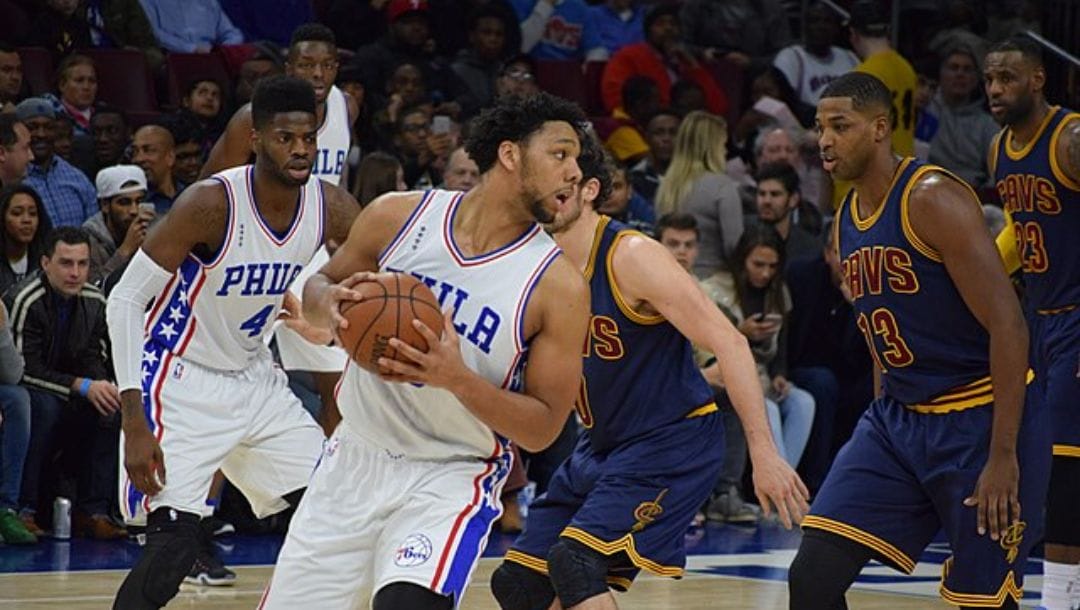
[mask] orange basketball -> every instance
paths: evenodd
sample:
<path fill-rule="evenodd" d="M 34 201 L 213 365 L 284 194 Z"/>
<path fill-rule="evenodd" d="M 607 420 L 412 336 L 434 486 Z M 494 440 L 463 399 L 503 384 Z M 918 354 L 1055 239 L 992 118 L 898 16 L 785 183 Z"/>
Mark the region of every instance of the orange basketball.
<path fill-rule="evenodd" d="M 426 340 L 412 325 L 412 320 L 419 319 L 438 336 L 442 335 L 443 315 L 434 294 L 427 286 L 412 276 L 404 273 L 381 273 L 376 279 L 358 284 L 352 289 L 363 295 L 362 301 L 343 304 L 341 313 L 348 321 L 348 327 L 339 332 L 343 346 L 354 362 L 364 369 L 377 374 L 384 371 L 377 365 L 380 357 L 408 361 L 398 357 L 397 351 L 389 345 L 389 340 L 395 337 L 426 353 L 428 346 Z"/>

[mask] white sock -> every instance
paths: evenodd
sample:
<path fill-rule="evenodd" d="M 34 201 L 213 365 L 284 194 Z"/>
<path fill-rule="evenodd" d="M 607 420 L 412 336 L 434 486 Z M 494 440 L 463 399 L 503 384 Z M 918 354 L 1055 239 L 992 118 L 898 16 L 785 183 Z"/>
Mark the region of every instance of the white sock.
<path fill-rule="evenodd" d="M 1073 610 L 1080 610 L 1080 564 L 1072 566 L 1074 567 L 1073 576 L 1070 587 L 1070 608 Z"/>
<path fill-rule="evenodd" d="M 1047 610 L 1071 610 L 1074 606 L 1072 597 L 1078 593 L 1070 590 L 1078 588 L 1076 581 L 1078 566 L 1073 564 L 1066 564 L 1047 561 L 1043 561 L 1043 581 L 1040 605 Z"/>

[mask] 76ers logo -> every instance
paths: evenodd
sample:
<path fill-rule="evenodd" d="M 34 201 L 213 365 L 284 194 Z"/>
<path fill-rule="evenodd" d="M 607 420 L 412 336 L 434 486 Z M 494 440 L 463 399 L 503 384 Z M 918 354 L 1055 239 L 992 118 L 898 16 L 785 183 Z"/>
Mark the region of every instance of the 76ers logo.
<path fill-rule="evenodd" d="M 425 535 L 417 533 L 408 536 L 401 544 L 396 551 L 395 558 L 395 564 L 400 567 L 412 567 L 420 565 L 424 563 L 431 557 L 433 548 L 430 540 Z"/>

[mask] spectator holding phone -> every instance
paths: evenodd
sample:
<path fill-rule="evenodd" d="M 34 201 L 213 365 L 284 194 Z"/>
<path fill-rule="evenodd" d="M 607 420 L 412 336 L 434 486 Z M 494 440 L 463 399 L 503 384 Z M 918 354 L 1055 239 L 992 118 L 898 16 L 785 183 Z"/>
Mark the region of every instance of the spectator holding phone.
<path fill-rule="evenodd" d="M 135 165 L 116 165 L 101 170 L 96 177 L 98 200 L 101 210 L 82 225 L 90 237 L 90 259 L 89 282 L 95 283 L 126 264 L 142 244 L 146 236 L 148 227 L 156 215 L 153 203 L 144 202 L 147 188 L 144 170 Z"/>
<path fill-rule="evenodd" d="M 784 322 L 792 307 L 791 297 L 782 277 L 784 262 L 784 242 L 770 225 L 752 225 L 746 228 L 736 245 L 730 266 L 731 272 L 719 271 L 701 283 L 706 293 L 748 339 L 761 377 L 770 424 L 779 451 L 793 468 L 797 466 L 809 439 L 815 410 L 815 399 L 806 391 L 793 385 L 787 378 L 787 332 Z"/>

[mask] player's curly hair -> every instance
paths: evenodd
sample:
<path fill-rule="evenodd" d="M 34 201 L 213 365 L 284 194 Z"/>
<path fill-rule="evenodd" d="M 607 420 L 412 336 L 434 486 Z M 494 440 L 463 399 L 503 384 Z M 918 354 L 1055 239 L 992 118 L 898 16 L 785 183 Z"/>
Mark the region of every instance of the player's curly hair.
<path fill-rule="evenodd" d="M 573 103 L 550 94 L 542 92 L 535 95 L 524 97 L 511 96 L 499 99 L 491 106 L 483 110 L 473 121 L 465 145 L 465 150 L 476 163 L 481 174 L 489 170 L 496 164 L 500 144 L 505 141 L 523 144 L 548 121 L 564 121 L 578 128 L 586 119 L 580 108 Z"/>
<path fill-rule="evenodd" d="M 261 129 L 271 121 L 275 115 L 280 113 L 301 112 L 316 114 L 316 104 L 314 90 L 308 82 L 294 77 L 280 75 L 265 78 L 260 80 L 254 91 L 251 104 L 252 121 L 255 129 Z"/>
<path fill-rule="evenodd" d="M 581 152 L 576 161 L 582 173 L 581 184 L 591 179 L 596 179 L 599 183 L 599 191 L 593 203 L 594 207 L 604 202 L 610 197 L 613 183 L 614 162 L 609 154 L 600 143 L 591 129 L 584 129 L 578 128 L 578 133 L 581 144 Z"/>
<path fill-rule="evenodd" d="M 313 22 L 300 25 L 293 32 L 290 38 L 290 54 L 295 46 L 302 42 L 324 42 L 332 47 L 336 47 L 336 39 L 332 30 L 322 23 Z"/>

